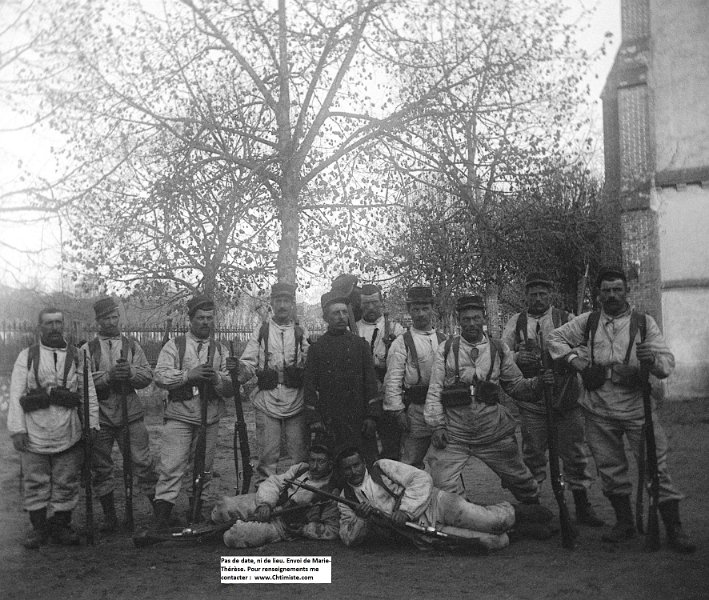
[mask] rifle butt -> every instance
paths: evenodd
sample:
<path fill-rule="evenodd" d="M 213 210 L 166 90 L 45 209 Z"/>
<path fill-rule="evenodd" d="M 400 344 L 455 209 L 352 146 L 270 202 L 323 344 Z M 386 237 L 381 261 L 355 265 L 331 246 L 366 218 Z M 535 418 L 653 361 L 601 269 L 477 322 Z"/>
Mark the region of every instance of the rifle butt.
<path fill-rule="evenodd" d="M 126 526 L 131 533 L 134 529 L 133 494 L 133 481 L 132 454 L 128 416 L 128 396 L 126 392 L 124 383 L 121 395 L 123 448 L 123 474 L 124 482 L 125 502 Z"/>
<path fill-rule="evenodd" d="M 659 551 L 660 547 L 659 522 L 657 506 L 655 506 L 650 508 L 648 516 L 648 524 L 644 547 L 646 551 L 651 552 Z"/>

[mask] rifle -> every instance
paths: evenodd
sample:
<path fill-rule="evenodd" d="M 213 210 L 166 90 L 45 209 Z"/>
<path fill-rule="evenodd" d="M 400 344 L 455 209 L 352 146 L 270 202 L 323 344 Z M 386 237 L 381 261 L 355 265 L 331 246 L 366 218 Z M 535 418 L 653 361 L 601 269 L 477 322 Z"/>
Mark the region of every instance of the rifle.
<path fill-rule="evenodd" d="M 578 534 L 571 522 L 565 496 L 565 483 L 559 467 L 558 432 L 558 426 L 553 406 L 553 385 L 543 382 L 544 400 L 546 413 L 547 437 L 550 476 L 553 493 L 559 509 L 559 516 L 561 531 L 561 544 L 563 548 L 570 549 L 575 548 L 575 540 Z M 552 368 L 551 356 L 546 352 L 539 322 L 537 322 L 537 338 L 542 357 L 543 366 L 544 370 Z"/>
<path fill-rule="evenodd" d="M 206 451 L 207 425 L 207 418 L 210 382 L 203 382 L 199 384 L 200 407 L 200 422 L 194 456 L 193 481 L 193 502 L 191 507 L 189 523 L 191 525 L 196 523 L 199 515 L 202 493 L 204 488 L 206 472 L 205 473 Z M 207 365 L 212 366 L 213 362 L 212 349 L 212 344 L 208 343 Z"/>
<path fill-rule="evenodd" d="M 237 369 L 235 369 L 230 374 L 234 390 L 235 420 L 233 436 L 233 444 L 234 460 L 237 486 L 236 487 L 236 495 L 243 493 L 248 493 L 253 473 L 253 466 L 250 459 L 250 450 L 246 424 L 245 422 L 238 378 Z M 233 339 L 230 342 L 230 357 L 235 356 Z M 240 450 L 242 467 L 240 472 L 237 448 Z M 238 486 L 241 475 L 241 487 Z"/>
<path fill-rule="evenodd" d="M 133 537 L 134 547 L 141 548 L 168 541 L 191 542 L 203 543 L 229 530 L 239 519 L 234 519 L 223 523 L 210 523 L 185 527 L 174 527 L 156 531 L 147 530 Z M 315 503 L 291 506 L 273 511 L 271 515 L 271 521 L 273 519 L 327 504 L 328 500 Z M 254 521 L 250 517 L 247 521 Z"/>
<path fill-rule="evenodd" d="M 641 374 L 644 415 L 645 421 L 644 426 L 646 454 L 646 465 L 648 476 L 647 488 L 648 492 L 648 516 L 647 535 L 644 548 L 648 551 L 657 551 L 660 547 L 658 510 L 659 502 L 659 475 L 657 459 L 656 443 L 652 418 L 651 393 L 651 387 L 649 379 L 649 369 L 641 365 Z M 639 520 L 642 525 L 642 513 Z M 642 494 L 642 490 L 638 490 L 638 494 Z"/>
<path fill-rule="evenodd" d="M 172 323 L 173 319 L 171 318 L 167 318 L 165 324 L 165 329 L 161 343 L 162 346 L 166 346 L 164 345 L 169 341 L 170 337 L 170 332 L 172 327 Z"/>
<path fill-rule="evenodd" d="M 584 302 L 588 279 L 589 269 L 589 264 L 590 263 L 586 262 L 584 275 L 583 275 L 580 286 L 580 293 L 577 300 L 577 315 L 582 315 Z"/>
<path fill-rule="evenodd" d="M 436 547 L 448 550 L 460 549 L 476 555 L 488 555 L 489 549 L 476 538 L 466 538 L 441 531 L 430 525 L 426 526 L 409 521 L 401 525 L 395 524 L 389 515 L 378 509 L 374 508 L 373 517 L 376 523 L 401 535 L 414 542 L 419 535 L 427 539 Z M 286 483 L 297 486 L 328 499 L 345 505 L 356 511 L 359 504 L 342 496 L 336 495 L 296 480 L 285 479 Z"/>
<path fill-rule="evenodd" d="M 92 493 L 92 480 L 91 467 L 92 445 L 90 426 L 89 393 L 89 362 L 86 349 L 83 349 L 83 356 L 83 413 L 84 455 L 84 467 L 83 472 L 85 492 L 86 512 L 86 527 L 87 543 L 94 546 L 93 500 Z M 65 360 L 71 360 L 68 356 Z"/>
<path fill-rule="evenodd" d="M 132 456 L 128 416 L 128 397 L 127 383 L 124 381 L 120 381 L 120 394 L 122 425 L 122 441 L 123 477 L 125 497 L 126 526 L 131 533 L 134 529 L 133 502 L 133 479 Z M 121 358 L 116 362 L 121 363 L 127 362 L 123 352 L 127 355 L 127 351 L 122 346 L 121 351 Z"/>

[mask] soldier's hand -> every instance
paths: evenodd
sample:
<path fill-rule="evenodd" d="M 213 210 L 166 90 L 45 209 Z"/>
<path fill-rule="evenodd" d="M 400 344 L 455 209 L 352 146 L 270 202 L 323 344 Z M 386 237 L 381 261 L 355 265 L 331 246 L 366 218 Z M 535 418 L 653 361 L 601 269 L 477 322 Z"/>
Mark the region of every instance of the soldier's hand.
<path fill-rule="evenodd" d="M 226 357 L 226 361 L 225 366 L 226 370 L 231 373 L 233 371 L 238 368 L 239 364 L 239 361 L 237 357 L 236 357 L 228 356 L 230 357 Z"/>
<path fill-rule="evenodd" d="M 554 373 L 552 369 L 544 369 L 540 376 L 541 381 L 546 385 L 554 385 Z"/>
<path fill-rule="evenodd" d="M 374 511 L 374 506 L 368 501 L 358 504 L 354 509 L 354 511 L 357 516 L 365 519 L 371 516 Z"/>
<path fill-rule="evenodd" d="M 374 419 L 370 418 L 365 418 L 362 427 L 361 432 L 362 436 L 366 439 L 373 439 L 376 434 L 376 423 Z"/>
<path fill-rule="evenodd" d="M 650 367 L 655 363 L 656 357 L 655 353 L 647 342 L 643 342 L 636 345 L 636 355 L 640 363 L 646 366 Z"/>
<path fill-rule="evenodd" d="M 575 357 L 569 364 L 575 370 L 580 373 L 585 369 L 587 365 L 587 361 L 579 357 Z"/>
<path fill-rule="evenodd" d="M 187 377 L 189 383 L 198 382 L 207 382 L 213 379 L 215 374 L 214 369 L 210 366 L 205 364 L 201 364 L 188 371 Z"/>
<path fill-rule="evenodd" d="M 13 445 L 16 451 L 21 452 L 26 451 L 29 445 L 29 435 L 26 433 L 18 433 L 11 436 L 12 438 Z"/>
<path fill-rule="evenodd" d="M 392 515 L 392 521 L 397 525 L 402 525 L 409 521 L 409 517 L 407 513 L 401 510 L 396 510 Z"/>
<path fill-rule="evenodd" d="M 126 362 L 117 362 L 109 371 L 109 381 L 126 381 L 130 379 L 131 373 L 130 364 Z"/>
<path fill-rule="evenodd" d="M 518 366 L 531 366 L 538 365 L 540 361 L 538 356 L 535 352 L 525 349 L 521 349 L 517 354 L 516 358 L 516 362 Z"/>
<path fill-rule="evenodd" d="M 444 429 L 436 429 L 432 435 L 431 442 L 436 449 L 442 449 L 446 447 L 448 442 L 446 430 Z"/>
<path fill-rule="evenodd" d="M 261 504 L 256 508 L 255 513 L 255 517 L 257 521 L 262 522 L 269 522 L 271 515 L 271 510 L 270 506 L 265 504 Z"/>
<path fill-rule="evenodd" d="M 409 421 L 406 410 L 397 411 L 394 415 L 394 418 L 398 429 L 402 432 L 409 432 L 410 428 Z"/>

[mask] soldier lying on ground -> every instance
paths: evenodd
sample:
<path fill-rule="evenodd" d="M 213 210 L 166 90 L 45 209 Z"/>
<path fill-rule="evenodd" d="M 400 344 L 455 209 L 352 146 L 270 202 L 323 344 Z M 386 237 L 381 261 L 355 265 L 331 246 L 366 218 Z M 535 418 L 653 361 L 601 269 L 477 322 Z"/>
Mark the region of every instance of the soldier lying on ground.
<path fill-rule="evenodd" d="M 369 517 L 378 512 L 388 516 L 396 526 L 411 522 L 424 526 L 432 526 L 444 533 L 473 540 L 488 550 L 498 550 L 506 547 L 512 539 L 524 536 L 545 539 L 554 533 L 546 524 L 552 519 L 552 513 L 540 505 L 521 504 L 514 506 L 506 501 L 487 506 L 478 505 L 467 501 L 458 494 L 442 491 L 435 487 L 429 474 L 410 465 L 386 459 L 376 461 L 371 469 L 367 469 L 361 453 L 357 448 L 347 448 L 338 455 L 336 465 L 346 483 L 341 496 L 359 504 L 356 509 L 339 503 L 340 517 L 339 535 L 347 546 L 358 545 L 370 535 L 380 533 Z M 425 548 L 432 538 L 414 534 L 411 539 L 419 548 Z"/>
<path fill-rule="evenodd" d="M 338 539 L 338 512 L 334 502 L 320 502 L 314 493 L 288 484 L 285 480 L 307 481 L 312 487 L 331 491 L 332 461 L 331 452 L 325 446 L 313 445 L 310 449 L 308 462 L 295 464 L 282 474 L 270 476 L 260 484 L 257 492 L 233 497 L 223 497 L 214 507 L 211 518 L 216 523 L 224 523 L 237 518 L 236 522 L 223 536 L 226 546 L 234 548 L 254 547 L 298 537 L 325 540 Z M 296 508 L 301 506 L 303 510 L 290 510 Z"/>

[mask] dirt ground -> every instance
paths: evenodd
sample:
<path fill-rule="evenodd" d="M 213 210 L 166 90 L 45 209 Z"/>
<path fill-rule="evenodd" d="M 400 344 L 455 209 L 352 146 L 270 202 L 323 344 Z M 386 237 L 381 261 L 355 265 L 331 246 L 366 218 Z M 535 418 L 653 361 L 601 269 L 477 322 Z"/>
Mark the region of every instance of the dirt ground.
<path fill-rule="evenodd" d="M 38 551 L 25 551 L 21 544 L 29 522 L 21 507 L 19 461 L 4 426 L 0 432 L 0 528 L 0 598 L 14 599 L 29 598 L 74 599 L 137 599 L 248 598 L 407 598 L 552 599 L 698 599 L 709 597 L 709 515 L 706 499 L 709 495 L 709 400 L 665 404 L 660 411 L 670 440 L 672 477 L 688 497 L 681 505 L 684 525 L 700 548 L 695 555 L 679 555 L 664 547 L 657 553 L 644 553 L 642 537 L 619 548 L 610 548 L 599 539 L 604 529 L 581 528 L 580 544 L 573 552 L 561 548 L 558 536 L 547 542 L 523 541 L 488 557 L 459 556 L 435 551 L 422 553 L 411 547 L 379 544 L 350 549 L 337 542 L 287 542 L 249 551 L 232 551 L 218 542 L 189 546 L 173 542 L 137 550 L 126 533 L 97 539 L 96 545 L 70 548 L 47 546 Z M 220 556 L 332 556 L 332 584 L 270 584 L 226 585 L 220 583 Z M 233 413 L 222 424 L 215 470 L 219 475 L 213 488 L 214 495 L 233 493 L 234 475 L 232 447 Z M 481 464 L 470 465 L 465 476 L 469 499 L 482 503 L 512 498 L 500 488 L 497 479 Z M 590 496 L 600 515 L 612 523 L 612 510 L 595 484 Z M 151 515 L 146 499 L 134 500 L 137 526 L 149 526 Z M 147 418 L 152 438 L 157 449 L 161 418 L 157 414 Z M 548 485 L 544 485 L 543 504 L 557 511 Z M 73 522 L 84 524 L 83 497 Z M 176 512 L 182 516 L 187 502 L 182 498 Z M 253 415 L 246 413 L 253 439 Z M 100 508 L 97 502 L 94 510 L 100 524 Z"/>

